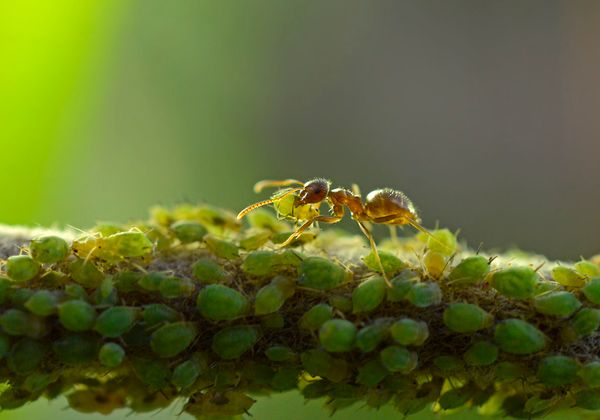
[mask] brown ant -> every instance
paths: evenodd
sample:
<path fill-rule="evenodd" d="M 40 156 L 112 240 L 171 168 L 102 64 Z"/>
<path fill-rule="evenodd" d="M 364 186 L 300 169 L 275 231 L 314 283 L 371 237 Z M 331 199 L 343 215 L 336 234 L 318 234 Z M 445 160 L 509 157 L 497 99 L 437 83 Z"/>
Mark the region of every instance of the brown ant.
<path fill-rule="evenodd" d="M 255 192 L 259 192 L 266 187 L 286 187 L 292 185 L 301 185 L 301 187 L 287 188 L 276 194 L 270 199 L 258 202 L 243 209 L 236 217 L 240 219 L 256 208 L 272 203 L 276 204 L 282 200 L 291 197 L 293 202 L 288 211 L 277 209 L 279 215 L 297 221 L 304 221 L 281 246 L 286 246 L 298 237 L 315 222 L 338 223 L 344 216 L 346 206 L 350 212 L 352 219 L 356 221 L 361 230 L 368 239 L 373 253 L 387 283 L 391 286 L 384 269 L 373 237 L 365 223 L 385 224 L 390 226 L 409 225 L 417 230 L 435 238 L 425 228 L 420 225 L 421 221 L 411 200 L 402 192 L 388 188 L 371 191 L 363 202 L 357 188 L 353 191 L 341 188 L 331 189 L 331 182 L 321 178 L 316 178 L 305 183 L 292 179 L 279 181 L 267 180 L 258 182 L 254 188 Z M 331 216 L 321 215 L 318 209 L 324 200 L 330 205 Z"/>

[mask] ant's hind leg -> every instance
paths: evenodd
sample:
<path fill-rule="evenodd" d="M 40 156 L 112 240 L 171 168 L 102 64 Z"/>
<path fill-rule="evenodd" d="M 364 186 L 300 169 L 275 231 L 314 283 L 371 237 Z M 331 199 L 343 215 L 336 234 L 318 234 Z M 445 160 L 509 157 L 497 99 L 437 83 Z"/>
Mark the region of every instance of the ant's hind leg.
<path fill-rule="evenodd" d="M 369 241 L 372 251 L 374 255 L 378 265 L 382 273 L 382 275 L 387 285 L 388 285 L 391 289 L 392 285 L 388 278 L 384 268 L 373 237 L 370 231 L 365 227 L 363 223 L 357 220 L 357 222 L 361 230 L 367 237 Z"/>
<path fill-rule="evenodd" d="M 286 241 L 281 244 L 281 247 L 284 247 L 288 245 L 301 235 L 304 231 L 310 227 L 314 222 L 335 223 L 339 222 L 343 217 L 329 216 L 317 216 L 312 218 L 307 221 L 302 225 L 293 233 L 288 237 Z"/>

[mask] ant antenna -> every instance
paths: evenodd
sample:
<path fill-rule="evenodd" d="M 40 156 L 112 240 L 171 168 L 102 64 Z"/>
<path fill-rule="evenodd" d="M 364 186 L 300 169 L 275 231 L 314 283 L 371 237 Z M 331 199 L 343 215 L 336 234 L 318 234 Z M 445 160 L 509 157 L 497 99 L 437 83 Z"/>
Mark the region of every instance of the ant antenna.
<path fill-rule="evenodd" d="M 263 180 L 256 183 L 253 188 L 255 193 L 261 192 L 264 188 L 273 187 L 278 187 L 291 185 L 293 184 L 304 185 L 302 182 L 294 179 L 288 179 L 279 181 L 271 180 Z"/>
<path fill-rule="evenodd" d="M 243 218 L 246 214 L 257 208 L 279 201 L 288 195 L 304 189 L 301 187 L 297 188 L 293 188 L 281 195 L 276 196 L 276 197 L 265 200 L 252 204 L 240 211 L 237 217 L 238 220 Z"/>

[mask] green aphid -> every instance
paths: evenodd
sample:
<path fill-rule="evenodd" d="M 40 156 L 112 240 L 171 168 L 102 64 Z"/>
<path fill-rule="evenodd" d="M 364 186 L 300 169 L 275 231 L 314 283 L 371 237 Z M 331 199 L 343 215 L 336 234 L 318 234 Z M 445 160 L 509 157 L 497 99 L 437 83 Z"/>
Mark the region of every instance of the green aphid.
<path fill-rule="evenodd" d="M 262 229 L 266 229 L 272 232 L 282 232 L 289 231 L 290 227 L 288 224 L 280 220 L 270 212 L 263 209 L 257 209 L 249 213 L 246 216 L 250 226 L 256 228 Z"/>
<path fill-rule="evenodd" d="M 114 286 L 113 279 L 111 276 L 106 276 L 102 281 L 99 287 L 95 289 L 91 296 L 91 299 L 94 304 L 100 306 L 110 306 L 115 305 L 118 301 L 118 294 L 117 290 Z"/>
<path fill-rule="evenodd" d="M 375 276 L 360 283 L 354 290 L 352 294 L 353 313 L 360 313 L 369 312 L 377 308 L 383 300 L 385 296 L 387 287 L 384 278 L 379 276 Z"/>
<path fill-rule="evenodd" d="M 261 326 L 266 329 L 282 329 L 285 325 L 286 321 L 282 314 L 276 313 L 272 313 L 262 316 L 260 319 Z"/>
<path fill-rule="evenodd" d="M 556 291 L 559 287 L 557 283 L 553 281 L 541 280 L 536 284 L 535 289 L 534 296 L 537 296 L 545 294 L 549 292 Z"/>
<path fill-rule="evenodd" d="M 48 327 L 44 321 L 44 319 L 27 312 L 17 309 L 7 309 L 0 317 L 0 325 L 6 334 L 15 336 L 26 335 L 32 338 L 39 338 L 45 335 L 48 331 Z"/>
<path fill-rule="evenodd" d="M 0 359 L 5 357 L 7 356 L 10 349 L 10 337 L 5 334 L 1 333 L 0 334 Z"/>
<path fill-rule="evenodd" d="M 583 276 L 588 277 L 586 278 L 599 277 L 600 275 L 600 267 L 593 263 L 589 261 L 582 260 L 574 264 L 574 267 L 577 272 Z"/>
<path fill-rule="evenodd" d="M 119 292 L 128 293 L 133 291 L 138 290 L 138 283 L 144 275 L 144 274 L 140 272 L 130 271 L 123 271 L 116 273 L 113 277 L 113 285 Z"/>
<path fill-rule="evenodd" d="M 327 380 L 316 380 L 307 384 L 301 391 L 302 396 L 306 399 L 317 399 L 323 397 L 327 394 L 330 389 L 331 385 Z"/>
<path fill-rule="evenodd" d="M 13 282 L 7 278 L 5 277 L 0 276 L 0 304 L 4 304 L 4 303 L 12 292 L 12 288 Z"/>
<path fill-rule="evenodd" d="M 554 291 L 556 292 L 551 292 L 535 297 L 534 302 L 534 306 L 537 311 L 545 315 L 548 315 L 560 317 L 568 317 L 581 307 L 582 305 L 572 293 L 565 291 Z"/>
<path fill-rule="evenodd" d="M 347 313 L 351 312 L 353 307 L 352 300 L 349 296 L 343 295 L 330 295 L 328 299 L 330 305 L 337 310 L 342 312 Z"/>
<path fill-rule="evenodd" d="M 449 256 L 455 253 L 457 249 L 457 238 L 449 229 L 437 229 L 430 231 L 431 236 L 423 233 L 422 232 L 417 235 L 423 242 L 426 242 L 428 249 Z"/>
<path fill-rule="evenodd" d="M 407 374 L 416 368 L 418 363 L 418 358 L 417 353 L 410 351 L 403 347 L 395 346 L 389 346 L 380 351 L 380 359 L 384 367 L 391 372 L 398 372 L 403 374 Z"/>
<path fill-rule="evenodd" d="M 473 366 L 487 366 L 493 364 L 497 359 L 499 352 L 498 347 L 492 343 L 485 341 L 477 341 L 463 354 L 463 358 L 468 365 Z"/>
<path fill-rule="evenodd" d="M 93 328 L 96 317 L 96 312 L 93 306 L 82 300 L 69 300 L 58 306 L 58 316 L 61 323 L 67 330 L 78 332 L 89 330 Z"/>
<path fill-rule="evenodd" d="M 278 371 L 274 375 L 271 381 L 271 385 L 274 390 L 281 392 L 286 391 L 293 390 L 297 389 L 298 379 L 301 373 L 301 370 L 295 367 L 285 366 L 278 369 Z"/>
<path fill-rule="evenodd" d="M 387 294 L 387 300 L 393 302 L 398 302 L 406 299 L 407 294 L 411 289 L 414 284 L 418 281 L 418 274 L 411 270 L 403 270 L 395 277 L 390 280 L 391 286 L 386 290 Z"/>
<path fill-rule="evenodd" d="M 171 375 L 171 371 L 166 361 L 162 360 L 137 357 L 133 357 L 132 362 L 135 373 L 141 382 L 148 387 L 148 392 L 153 392 L 165 388 L 168 384 Z"/>
<path fill-rule="evenodd" d="M 122 364 L 125 356 L 125 351 L 119 344 L 110 342 L 105 344 L 100 348 L 99 355 L 99 360 L 102 365 L 109 368 L 114 368 Z"/>
<path fill-rule="evenodd" d="M 217 257 L 229 260 L 233 260 L 239 257 L 239 247 L 231 242 L 216 238 L 215 236 L 209 235 L 204 236 L 204 241 L 208 249 Z"/>
<path fill-rule="evenodd" d="M 403 318 L 393 323 L 390 328 L 390 333 L 393 340 L 398 343 L 405 346 L 408 345 L 413 345 L 418 346 L 422 345 L 429 336 L 429 330 L 426 322 L 415 320 L 408 318 Z"/>
<path fill-rule="evenodd" d="M 46 290 L 39 290 L 32 295 L 25 303 L 24 306 L 31 312 L 36 315 L 43 316 L 48 316 L 53 314 L 57 311 L 58 301 L 56 294 L 50 291 Z"/>
<path fill-rule="evenodd" d="M 564 286 L 575 287 L 581 287 L 585 285 L 586 281 L 586 277 L 582 275 L 576 271 L 570 268 L 562 266 L 556 266 L 551 272 L 552 277 L 555 281 Z"/>
<path fill-rule="evenodd" d="M 299 284 L 304 287 L 321 290 L 330 290 L 344 283 L 350 279 L 351 273 L 345 270 L 342 266 L 322 257 L 308 257 L 301 262 L 299 269 Z"/>
<path fill-rule="evenodd" d="M 50 384 L 54 382 L 58 379 L 56 375 L 50 374 L 34 371 L 28 375 L 25 379 L 23 383 L 23 389 L 29 392 L 34 393 L 40 393 L 44 391 Z"/>
<path fill-rule="evenodd" d="M 176 322 L 163 325 L 154 332 L 151 337 L 151 348 L 156 354 L 163 358 L 174 357 L 183 351 L 193 342 L 196 337 L 198 332 L 194 323 L 188 322 Z"/>
<path fill-rule="evenodd" d="M 160 206 L 154 206 L 150 208 L 149 212 L 152 223 L 155 223 L 160 226 L 167 227 L 174 221 L 174 216 L 172 212 L 168 209 Z"/>
<path fill-rule="evenodd" d="M 22 375 L 30 373 L 35 370 L 42 361 L 46 352 L 46 347 L 40 342 L 28 338 L 24 338 L 14 344 L 11 349 L 7 357 L 7 366 L 11 371 Z"/>
<path fill-rule="evenodd" d="M 316 238 L 316 233 L 310 232 L 304 232 L 290 242 L 287 246 L 291 247 L 295 247 L 304 244 L 306 244 L 312 241 Z M 273 244 L 281 244 L 285 242 L 295 231 L 283 231 L 285 232 L 273 233 L 270 239 Z"/>
<path fill-rule="evenodd" d="M 132 230 L 125 232 L 121 232 L 105 237 L 100 240 L 106 253 L 110 253 L 112 258 L 107 258 L 108 261 L 118 261 L 124 258 L 132 258 L 143 257 L 151 254 L 153 248 L 153 244 L 143 232 Z"/>
<path fill-rule="evenodd" d="M 372 359 L 365 363 L 365 364 L 358 368 L 358 373 L 356 377 L 356 382 L 369 388 L 374 388 L 386 378 L 390 375 L 390 371 L 384 365 L 380 359 Z"/>
<path fill-rule="evenodd" d="M 314 331 L 320 328 L 323 323 L 329 320 L 333 317 L 333 311 L 332 307 L 326 304 L 322 303 L 313 306 L 305 313 L 303 315 L 300 320 L 300 328 L 305 329 L 310 331 Z"/>
<path fill-rule="evenodd" d="M 586 385 L 591 388 L 595 388 L 600 387 L 600 361 L 592 361 L 583 365 L 579 371 L 578 370 L 578 375 Z"/>
<path fill-rule="evenodd" d="M 295 284 L 294 280 L 285 277 L 277 276 L 268 284 L 262 287 L 256 294 L 254 305 L 254 311 L 255 315 L 263 315 L 273 313 L 279 310 L 287 299 L 293 295 L 295 290 Z"/>
<path fill-rule="evenodd" d="M 174 309 L 164 304 L 154 303 L 156 304 L 149 304 L 145 306 L 142 313 L 142 317 L 147 327 L 151 327 L 167 322 L 174 322 L 182 320 L 182 315 Z"/>
<path fill-rule="evenodd" d="M 600 410 L 600 391 L 596 390 L 582 390 L 574 394 L 575 401 L 575 405 L 580 408 L 587 410 Z"/>
<path fill-rule="evenodd" d="M 201 224 L 197 222 L 193 221 L 180 221 L 173 223 L 170 227 L 171 230 L 180 242 L 185 244 L 202 241 L 204 237 L 208 232 L 206 228 Z"/>
<path fill-rule="evenodd" d="M 273 274 L 281 264 L 281 254 L 272 251 L 260 250 L 251 252 L 246 256 L 241 266 L 242 271 L 246 274 L 252 276 L 261 277 Z"/>
<path fill-rule="evenodd" d="M 401 260 L 392 253 L 384 251 L 378 251 L 383 268 L 388 277 L 392 277 L 407 267 L 407 264 Z M 381 274 L 381 268 L 378 263 L 375 255 L 372 251 L 371 253 L 364 257 L 362 259 L 365 265 L 371 270 L 380 274 Z"/>
<path fill-rule="evenodd" d="M 228 278 L 228 274 L 222 266 L 214 260 L 210 258 L 201 258 L 192 265 L 192 272 L 194 277 L 203 284 L 209 284 L 222 283 Z"/>
<path fill-rule="evenodd" d="M 221 330 L 214 335 L 211 348 L 219 356 L 223 359 L 228 360 L 236 359 L 238 358 L 247 351 L 251 349 L 258 340 L 259 336 L 259 332 L 255 327 L 242 325 L 240 326 L 234 326 L 225 328 Z"/>
<path fill-rule="evenodd" d="M 448 276 L 448 280 L 453 286 L 460 287 L 465 287 L 472 286 L 482 283 L 490 270 L 490 264 L 488 259 L 479 255 L 475 255 L 464 259 L 455 267 L 451 271 Z"/>
<path fill-rule="evenodd" d="M 526 377 L 528 372 L 526 367 L 522 364 L 513 362 L 504 361 L 499 363 L 495 366 L 494 377 L 499 381 L 511 381 Z"/>
<path fill-rule="evenodd" d="M 79 258 L 69 264 L 69 271 L 73 280 L 84 287 L 90 288 L 94 288 L 99 286 L 104 278 L 104 274 L 90 261 L 89 261 Z"/>
<path fill-rule="evenodd" d="M 49 288 L 59 288 L 65 286 L 70 280 L 68 275 L 62 272 L 53 270 L 50 270 L 43 273 L 40 277 L 39 281 L 42 286 Z"/>
<path fill-rule="evenodd" d="M 493 323 L 493 317 L 486 311 L 474 304 L 462 303 L 455 303 L 449 305 L 445 310 L 443 314 L 443 321 L 447 328 L 454 332 L 461 333 L 472 333 L 482 329 L 488 328 Z"/>
<path fill-rule="evenodd" d="M 546 346 L 547 340 L 546 336 L 534 326 L 524 321 L 517 319 L 508 319 L 497 323 L 494 335 L 495 341 L 502 351 L 513 354 L 522 355 L 535 353 L 542 350 Z"/>
<path fill-rule="evenodd" d="M 158 292 L 161 284 L 163 280 L 169 276 L 168 273 L 162 272 L 148 272 L 140 278 L 138 282 L 138 286 L 145 290 L 153 292 Z"/>
<path fill-rule="evenodd" d="M 84 300 L 88 299 L 88 295 L 85 289 L 81 285 L 72 283 L 65 286 L 65 291 L 66 299 L 69 300 L 73 299 Z"/>
<path fill-rule="evenodd" d="M 347 352 L 352 350 L 357 332 L 356 326 L 352 322 L 341 319 L 331 319 L 322 324 L 319 330 L 319 340 L 324 349 L 330 352 Z"/>
<path fill-rule="evenodd" d="M 576 381 L 578 377 L 577 374 L 580 367 L 579 363 L 573 358 L 560 355 L 551 356 L 545 357 L 539 362 L 537 372 L 537 377 L 541 383 L 548 387 L 557 387 L 570 384 Z"/>
<path fill-rule="evenodd" d="M 10 301 L 14 307 L 24 308 L 25 303 L 35 294 L 35 290 L 28 288 L 21 287 L 19 288 L 15 288 L 12 293 L 10 297 Z"/>
<path fill-rule="evenodd" d="M 450 373 L 458 371 L 463 369 L 464 367 L 463 361 L 459 358 L 455 356 L 449 355 L 442 355 L 437 357 L 433 361 L 434 365 L 441 371 L 444 373 Z"/>
<path fill-rule="evenodd" d="M 595 277 L 590 280 L 581 290 L 587 299 L 594 304 L 600 305 L 600 277 Z"/>
<path fill-rule="evenodd" d="M 414 284 L 408 292 L 406 298 L 410 303 L 419 308 L 423 308 L 439 304 L 442 299 L 442 293 L 437 283 L 431 282 L 420 282 Z"/>
<path fill-rule="evenodd" d="M 295 352 L 290 348 L 286 346 L 278 345 L 273 345 L 265 350 L 265 354 L 271 361 L 278 362 L 283 362 L 291 360 L 295 358 L 296 356 Z"/>
<path fill-rule="evenodd" d="M 428 276 L 436 280 L 440 278 L 443 274 L 448 264 L 446 255 L 442 253 L 431 250 L 427 250 L 423 257 L 423 264 Z"/>
<path fill-rule="evenodd" d="M 260 231 L 262 232 L 255 233 L 247 236 L 240 240 L 240 248 L 241 248 L 247 251 L 253 251 L 258 249 L 264 245 L 271 237 L 272 233 L 268 231 Z"/>
<path fill-rule="evenodd" d="M 70 253 L 70 246 L 64 239 L 57 236 L 44 236 L 32 240 L 29 246 L 32 258 L 37 262 L 50 264 L 59 262 L 65 259 Z"/>
<path fill-rule="evenodd" d="M 196 306 L 202 316 L 213 321 L 232 320 L 240 317 L 246 314 L 248 307 L 248 301 L 242 294 L 235 290 L 226 286 L 217 284 L 212 284 L 201 289 L 196 300 Z"/>
<path fill-rule="evenodd" d="M 543 393 L 538 395 L 534 395 L 527 399 L 524 407 L 524 411 L 533 415 L 535 415 L 530 417 L 535 417 L 540 416 L 545 414 L 558 402 L 560 398 L 556 395 L 551 394 L 547 393 Z"/>
<path fill-rule="evenodd" d="M 464 386 L 459 388 L 454 388 L 442 394 L 439 399 L 438 402 L 441 408 L 446 410 L 455 409 L 464 405 L 473 398 L 475 389 L 476 388 L 468 384 Z"/>
<path fill-rule="evenodd" d="M 68 335 L 53 342 L 52 346 L 54 354 L 59 361 L 65 364 L 73 366 L 88 364 L 92 361 L 97 359 L 100 346 L 100 344 L 97 338 L 93 336 L 80 334 L 76 334 L 72 335 Z"/>
<path fill-rule="evenodd" d="M 5 264 L 6 274 L 10 279 L 16 282 L 23 282 L 31 280 L 37 276 L 41 268 L 40 264 L 28 255 L 18 255 L 16 256 L 12 256 L 7 259 Z"/>
<path fill-rule="evenodd" d="M 191 280 L 174 276 L 168 276 L 162 280 L 159 286 L 159 292 L 164 298 L 168 299 L 183 298 L 191 296 L 195 290 L 194 284 Z"/>
<path fill-rule="evenodd" d="M 521 299 L 526 299 L 532 297 L 535 292 L 535 288 L 538 281 L 538 275 L 531 267 L 523 266 L 518 266 L 500 270 L 492 274 L 490 285 L 494 288 L 501 294 L 510 298 Z"/>
<path fill-rule="evenodd" d="M 100 314 L 96 320 L 94 328 L 100 335 L 110 338 L 115 338 L 120 336 L 130 330 L 133 326 L 136 320 L 139 309 L 134 307 L 120 306 L 115 306 L 107 309 Z"/>
<path fill-rule="evenodd" d="M 370 352 L 376 349 L 379 344 L 389 335 L 389 322 L 377 322 L 364 327 L 359 330 L 356 336 L 356 340 L 355 345 L 361 352 L 366 353 Z"/>
<path fill-rule="evenodd" d="M 171 383 L 180 389 L 185 389 L 191 387 L 196 381 L 202 372 L 203 368 L 202 358 L 195 354 L 193 357 L 177 365 L 173 371 L 171 379 Z"/>
<path fill-rule="evenodd" d="M 90 232 L 99 234 L 103 237 L 109 236 L 117 233 L 126 231 L 127 229 L 122 225 L 117 224 L 109 222 L 110 223 L 104 223 L 98 224 L 90 229 Z"/>

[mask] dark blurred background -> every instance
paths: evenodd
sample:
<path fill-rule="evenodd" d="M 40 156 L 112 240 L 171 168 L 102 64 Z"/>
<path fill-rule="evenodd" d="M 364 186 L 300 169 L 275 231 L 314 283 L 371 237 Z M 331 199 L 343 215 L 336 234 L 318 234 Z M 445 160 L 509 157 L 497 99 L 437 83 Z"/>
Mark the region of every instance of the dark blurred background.
<path fill-rule="evenodd" d="M 600 179 L 598 172 L 600 149 L 600 1 L 371 1 L 188 1 L 167 2 L 155 0 L 84 2 L 63 0 L 8 2 L 0 4 L 0 134 L 3 181 L 0 222 L 88 226 L 99 220 L 125 220 L 145 217 L 148 206 L 186 201 L 205 202 L 237 209 L 260 198 L 251 193 L 257 179 L 329 177 L 339 187 L 357 182 L 365 192 L 384 185 L 405 191 L 421 210 L 425 225 L 458 228 L 471 245 L 504 248 L 514 245 L 556 258 L 575 259 L 600 252 Z"/>

